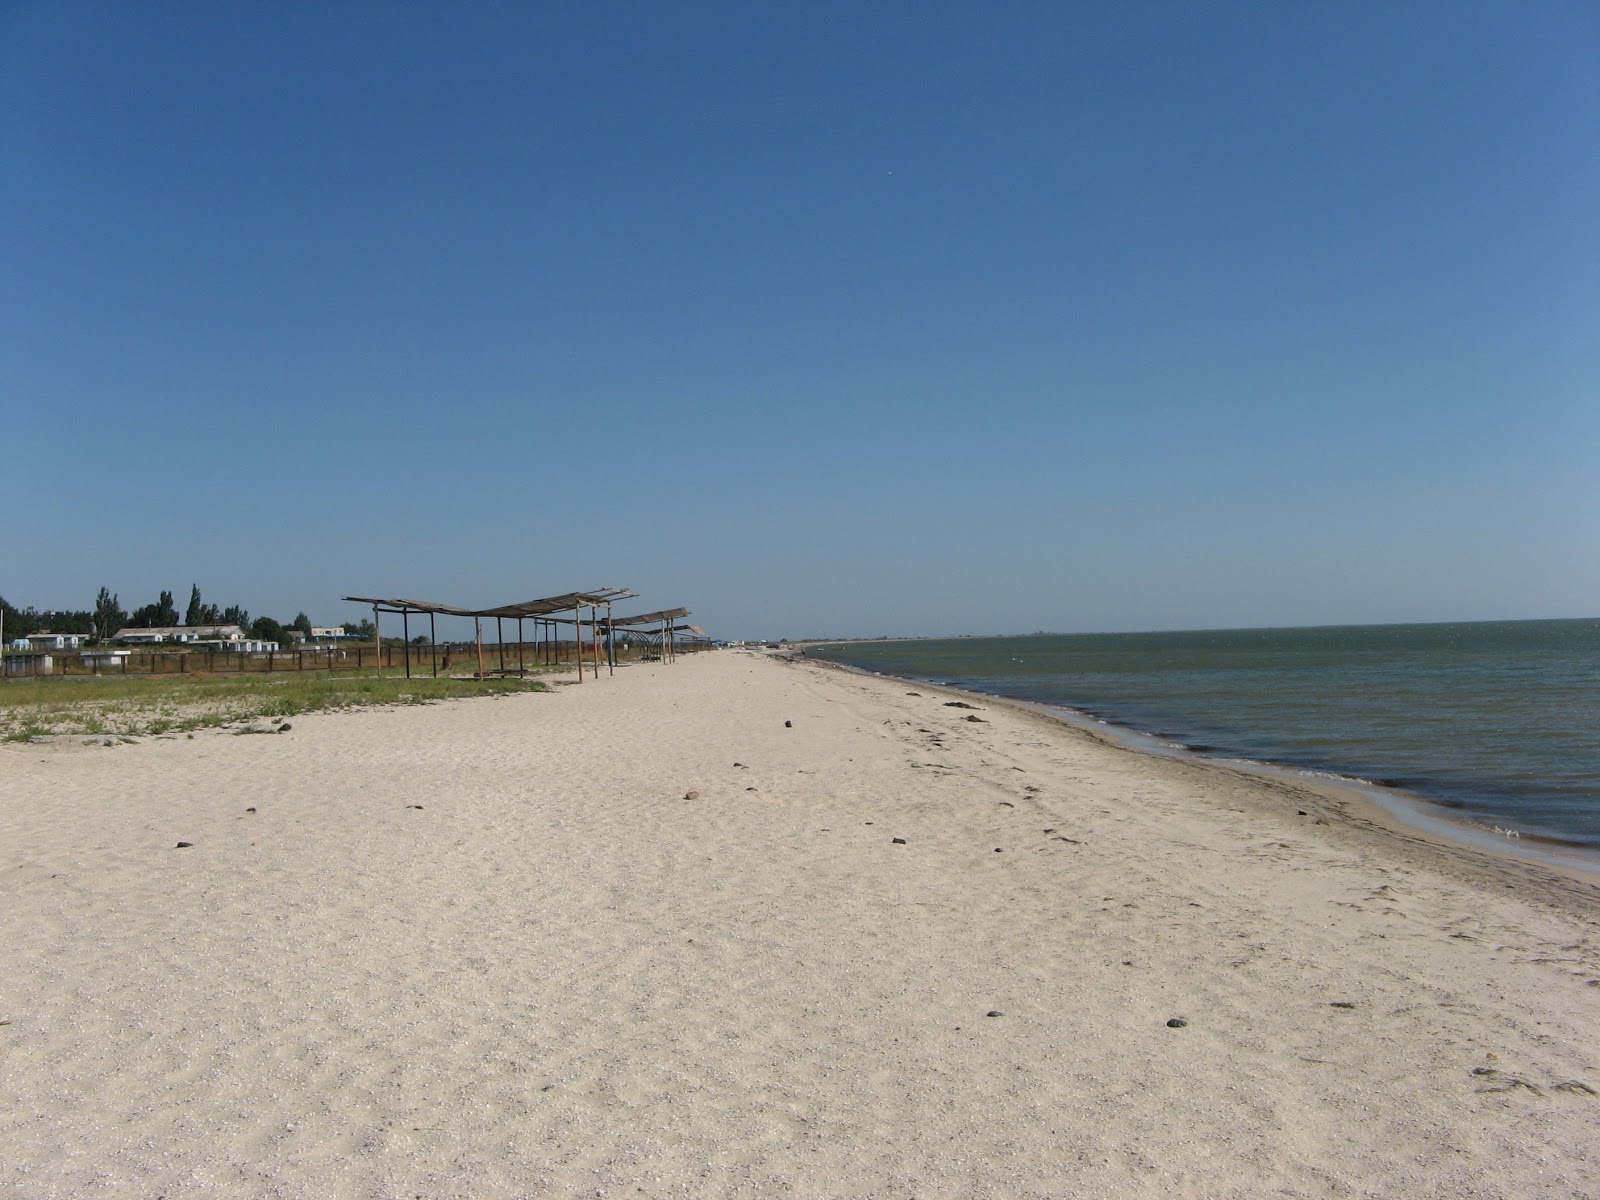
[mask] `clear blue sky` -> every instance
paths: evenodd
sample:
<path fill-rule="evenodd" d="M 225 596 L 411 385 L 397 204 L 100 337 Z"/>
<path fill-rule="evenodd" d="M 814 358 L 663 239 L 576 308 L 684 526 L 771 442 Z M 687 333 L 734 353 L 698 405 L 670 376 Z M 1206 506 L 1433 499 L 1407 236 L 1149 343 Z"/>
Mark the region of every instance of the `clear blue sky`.
<path fill-rule="evenodd" d="M 711 633 L 736 637 L 1143 629 L 1600 615 L 1600 7 L 1592 3 L 945 4 L 9 4 L 0 9 L 0 389 L 5 417 L 3 594 L 14 603 L 85 609 L 105 584 L 130 608 L 198 582 L 207 600 L 320 623 L 362 616 L 344 593 L 409 595 L 480 606 L 606 584 L 633 587 L 643 608 L 685 604 Z"/>

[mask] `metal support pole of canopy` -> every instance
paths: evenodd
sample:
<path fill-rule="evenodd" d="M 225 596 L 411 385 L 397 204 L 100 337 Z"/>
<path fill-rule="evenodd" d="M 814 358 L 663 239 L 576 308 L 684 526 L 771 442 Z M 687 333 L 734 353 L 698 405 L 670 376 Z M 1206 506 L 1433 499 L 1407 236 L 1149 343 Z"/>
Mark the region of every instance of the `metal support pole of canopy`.
<path fill-rule="evenodd" d="M 583 682 L 583 662 L 581 624 L 581 604 L 575 604 L 573 625 L 574 629 L 575 654 L 579 683 Z"/>

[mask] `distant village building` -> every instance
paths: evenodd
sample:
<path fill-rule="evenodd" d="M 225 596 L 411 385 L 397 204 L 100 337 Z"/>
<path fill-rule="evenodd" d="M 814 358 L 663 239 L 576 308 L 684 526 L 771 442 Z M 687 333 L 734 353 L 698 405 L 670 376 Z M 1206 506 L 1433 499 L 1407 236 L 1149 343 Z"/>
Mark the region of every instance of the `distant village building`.
<path fill-rule="evenodd" d="M 248 653 L 274 652 L 280 647 L 277 642 L 250 638 L 239 625 L 230 624 L 141 628 L 131 627 L 122 629 L 109 640 L 115 643 L 129 645 L 147 645 L 174 642 L 196 649 L 224 650 L 229 652 Z"/>
<path fill-rule="evenodd" d="M 239 625 L 197 625 L 191 626 L 139 628 L 135 627 L 123 628 L 110 640 L 122 644 L 146 644 L 170 642 L 186 643 L 200 641 L 214 641 L 231 642 L 245 640 L 246 634 Z"/>
<path fill-rule="evenodd" d="M 79 659 L 83 665 L 98 671 L 106 668 L 126 670 L 127 662 L 132 652 L 125 650 L 117 650 L 98 649 L 80 652 Z"/>
<path fill-rule="evenodd" d="M 39 632 L 17 640 L 18 647 L 36 650 L 51 650 L 78 649 L 86 639 L 86 635 L 74 634 L 61 634 L 49 632 Z"/>

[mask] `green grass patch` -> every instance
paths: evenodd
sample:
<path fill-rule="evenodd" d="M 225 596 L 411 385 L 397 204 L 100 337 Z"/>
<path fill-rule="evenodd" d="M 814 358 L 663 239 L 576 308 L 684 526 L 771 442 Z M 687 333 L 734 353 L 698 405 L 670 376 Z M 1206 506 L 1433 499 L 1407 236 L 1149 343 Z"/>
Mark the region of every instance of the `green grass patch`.
<path fill-rule="evenodd" d="M 295 673 L 159 677 L 88 676 L 10 681 L 0 686 L 0 739 L 12 741 L 53 734 L 131 737 L 244 725 L 254 721 L 280 719 L 307 713 L 384 705 L 428 703 L 464 697 L 505 695 L 546 689 L 539 679 L 406 678 L 391 673 L 383 675 Z"/>

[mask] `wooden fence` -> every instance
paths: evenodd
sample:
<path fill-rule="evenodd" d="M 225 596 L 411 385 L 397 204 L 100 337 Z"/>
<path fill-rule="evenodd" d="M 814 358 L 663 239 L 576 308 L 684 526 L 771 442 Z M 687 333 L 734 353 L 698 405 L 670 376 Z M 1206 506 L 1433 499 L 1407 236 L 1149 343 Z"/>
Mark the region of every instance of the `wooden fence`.
<path fill-rule="evenodd" d="M 411 674 L 474 674 L 478 664 L 478 646 L 465 644 L 360 646 L 340 648 L 317 648 L 248 654 L 218 650 L 142 649 L 119 653 L 114 662 L 104 662 L 105 651 L 58 651 L 8 654 L 4 678 L 115 675 L 203 675 L 311 671 L 360 673 L 377 669 L 405 671 L 408 659 Z M 575 645 L 570 641 L 484 644 L 483 661 L 486 671 L 503 671 L 569 663 L 575 658 Z M 619 661 L 652 652 L 636 638 L 631 650 L 618 652 Z M 679 645 L 679 654 L 701 648 L 696 645 Z M 51 660 L 48 669 L 40 661 L 47 657 Z"/>
<path fill-rule="evenodd" d="M 8 654 L 5 677 L 12 679 L 51 676 L 142 675 L 229 675 L 247 673 L 318 671 L 359 673 L 378 669 L 404 671 L 409 653 L 411 673 L 451 673 L 477 669 L 475 645 L 438 645 L 434 646 L 398 645 L 307 649 L 257 653 L 243 653 L 215 650 L 131 650 L 107 662 L 105 652 L 54 651 L 47 654 L 32 653 Z M 574 654 L 572 642 L 525 644 L 521 661 L 529 667 L 570 662 Z M 484 646 L 485 665 L 499 665 L 502 649 L 512 666 L 517 665 L 517 645 Z M 50 659 L 47 669 L 40 660 Z"/>

